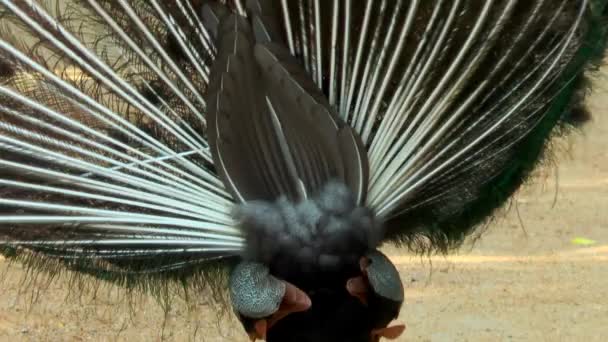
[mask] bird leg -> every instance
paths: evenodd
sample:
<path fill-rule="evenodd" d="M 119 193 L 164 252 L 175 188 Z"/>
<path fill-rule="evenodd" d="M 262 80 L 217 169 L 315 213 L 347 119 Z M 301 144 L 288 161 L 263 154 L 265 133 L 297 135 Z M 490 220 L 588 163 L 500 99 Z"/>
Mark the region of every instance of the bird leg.
<path fill-rule="evenodd" d="M 372 340 L 375 341 L 381 338 L 385 338 L 391 340 L 397 339 L 402 335 L 406 328 L 404 324 L 398 324 L 400 325 L 395 325 L 388 327 L 372 330 Z"/>
<path fill-rule="evenodd" d="M 251 262 L 241 262 L 233 271 L 230 278 L 230 290 L 232 305 L 252 341 L 259 339 L 265 340 L 267 332 L 276 323 L 290 314 L 308 310 L 311 306 L 311 300 L 307 294 L 289 282 L 280 280 L 269 274 L 268 268 L 262 264 Z"/>

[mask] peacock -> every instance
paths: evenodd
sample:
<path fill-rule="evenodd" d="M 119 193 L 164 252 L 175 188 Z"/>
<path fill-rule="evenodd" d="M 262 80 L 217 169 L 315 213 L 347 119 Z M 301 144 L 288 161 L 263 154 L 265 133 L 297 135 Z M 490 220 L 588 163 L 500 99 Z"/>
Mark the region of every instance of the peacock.
<path fill-rule="evenodd" d="M 283 341 L 374 341 L 399 338 L 406 326 L 396 322 L 404 300 L 404 286 L 394 265 L 378 248 L 391 242 L 417 253 L 446 253 L 453 250 L 506 203 L 546 154 L 549 140 L 567 133 L 587 115 L 583 103 L 589 86 L 585 77 L 599 65 L 605 49 L 608 11 L 605 0 L 171 0 L 0 0 L 0 254 L 47 272 L 64 270 L 133 288 L 150 289 L 174 282 L 193 289 L 213 288 L 230 294 L 230 306 L 252 340 Z"/>

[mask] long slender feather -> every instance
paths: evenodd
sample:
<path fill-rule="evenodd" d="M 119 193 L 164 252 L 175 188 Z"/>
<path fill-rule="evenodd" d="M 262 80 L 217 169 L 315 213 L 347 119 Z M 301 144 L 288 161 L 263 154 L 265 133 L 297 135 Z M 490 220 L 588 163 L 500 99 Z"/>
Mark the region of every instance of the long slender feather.
<path fill-rule="evenodd" d="M 166 280 L 173 274 L 197 278 L 205 269 L 229 262 L 249 248 L 250 234 L 233 216 L 235 202 L 288 200 L 302 204 L 318 196 L 319 191 L 336 180 L 352 192 L 356 204 L 369 207 L 384 225 L 377 233 L 420 250 L 453 248 L 509 198 L 541 158 L 544 147 L 572 109 L 581 107 L 584 72 L 604 53 L 607 29 L 605 0 L 412 1 L 228 0 L 217 1 L 73 0 L 58 2 L 0 0 L 0 252 L 23 258 L 39 258 L 50 270 L 59 264 L 81 272 L 128 283 L 154 274 Z"/>
<path fill-rule="evenodd" d="M 111 272 L 120 278 L 139 269 L 157 273 L 179 271 L 181 265 L 191 274 L 202 261 L 223 259 L 238 255 L 243 247 L 243 241 L 231 215 L 232 202 L 212 168 L 210 150 L 199 129 L 205 126 L 204 103 L 197 84 L 206 83 L 209 67 L 185 40 L 185 31 L 192 28 L 177 26 L 177 20 L 165 13 L 159 2 L 150 3 L 150 10 L 185 54 L 186 62 L 179 66 L 161 44 L 151 20 L 141 18 L 128 2 L 112 3 L 91 0 L 63 5 L 57 14 L 37 2 L 2 2 L 2 14 L 15 24 L 0 32 L 1 59 L 14 73 L 3 75 L 0 96 L 3 100 L 0 109 L 0 149 L 4 151 L 0 166 L 0 244 L 4 250 L 29 251 L 62 260 L 87 260 L 86 266 L 76 268 L 101 275 Z M 72 23 L 74 12 L 92 19 L 89 27 L 111 34 L 95 36 L 82 31 Z M 11 33 L 22 28 L 29 38 L 19 44 Z M 187 78 L 184 67 L 196 71 Z M 115 17 L 117 7 L 125 12 Z M 133 35 L 135 27 L 142 35 Z M 180 117 L 187 109 L 189 117 Z M 126 21 L 135 25 L 127 28 Z M 114 51 L 128 51 L 120 55 Z"/>

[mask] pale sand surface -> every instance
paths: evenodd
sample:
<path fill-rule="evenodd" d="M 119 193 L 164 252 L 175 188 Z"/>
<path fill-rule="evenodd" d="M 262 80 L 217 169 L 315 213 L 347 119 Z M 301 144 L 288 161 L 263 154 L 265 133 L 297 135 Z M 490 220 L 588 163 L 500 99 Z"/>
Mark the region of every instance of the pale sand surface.
<path fill-rule="evenodd" d="M 406 301 L 400 318 L 409 326 L 401 341 L 608 341 L 608 82 L 601 82 L 590 102 L 595 112 L 595 121 L 584 133 L 571 139 L 571 150 L 560 153 L 559 178 L 555 176 L 555 168 L 549 167 L 518 195 L 516 202 L 507 216 L 491 225 L 481 240 L 464 248 L 458 255 L 428 259 L 410 256 L 389 246 L 386 251 L 398 265 L 406 287 Z M 179 304 L 165 317 L 161 308 L 151 298 L 144 298 L 131 311 L 118 291 L 101 289 L 96 296 L 66 297 L 70 286 L 66 280 L 58 280 L 39 296 L 40 300 L 35 305 L 27 305 L 33 291 L 19 292 L 23 271 L 18 265 L 7 270 L 6 262 L 0 262 L 0 276 L 6 279 L 0 283 L 0 341 L 157 341 L 163 339 L 170 341 L 245 341 L 240 327 L 229 317 L 218 317 L 208 305 L 203 295 L 193 299 L 201 309 L 195 314 L 190 314 Z M 574 245 L 572 239 L 582 237 L 596 242 L 588 246 Z M 560 184 L 556 202 L 555 185 Z"/>

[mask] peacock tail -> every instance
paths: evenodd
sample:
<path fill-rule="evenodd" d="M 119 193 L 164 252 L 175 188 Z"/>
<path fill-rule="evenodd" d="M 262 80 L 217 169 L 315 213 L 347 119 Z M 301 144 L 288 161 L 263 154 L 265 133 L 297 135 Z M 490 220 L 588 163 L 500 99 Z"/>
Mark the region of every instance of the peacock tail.
<path fill-rule="evenodd" d="M 606 45 L 606 1 L 600 0 L 475 0 L 261 1 L 270 6 L 257 8 L 242 1 L 76 0 L 56 1 L 0 0 L 0 250 L 5 256 L 32 263 L 47 271 L 65 268 L 128 286 L 176 281 L 180 283 L 213 284 L 241 258 L 277 259 L 271 247 L 274 237 L 297 234 L 287 226 L 318 225 L 292 216 L 315 214 L 319 203 L 327 203 L 323 209 L 349 225 L 345 228 L 336 223 L 336 235 L 328 228 L 311 243 L 331 241 L 329 249 L 339 249 L 354 234 L 373 248 L 385 241 L 401 243 L 416 252 L 448 251 L 456 247 L 511 197 L 545 154 L 549 139 L 569 131 L 576 113 L 583 111 L 587 76 L 600 63 Z M 203 4 L 218 7 L 218 12 L 203 12 Z M 284 230 L 272 230 L 272 222 L 282 222 Z M 289 253 L 289 240 L 278 253 Z M 305 203 L 292 209 L 290 203 Z"/>

